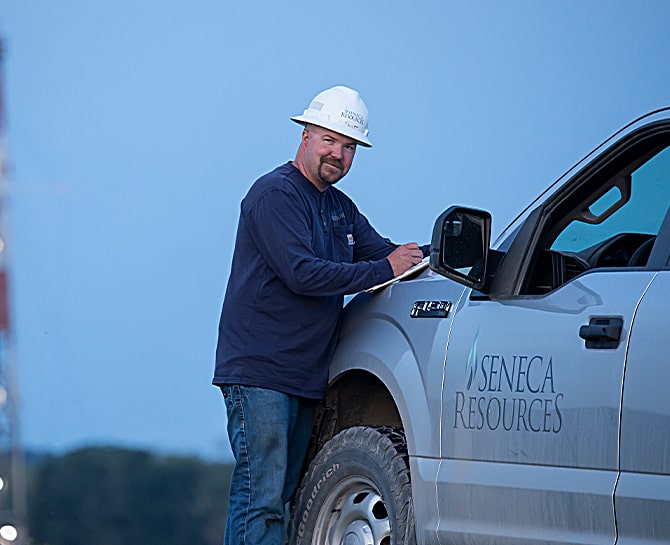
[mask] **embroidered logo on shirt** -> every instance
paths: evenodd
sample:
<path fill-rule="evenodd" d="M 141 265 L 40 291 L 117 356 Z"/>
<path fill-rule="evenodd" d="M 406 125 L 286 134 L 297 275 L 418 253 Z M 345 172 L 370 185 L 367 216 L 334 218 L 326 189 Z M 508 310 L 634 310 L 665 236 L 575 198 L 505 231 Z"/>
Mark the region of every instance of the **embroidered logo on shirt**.
<path fill-rule="evenodd" d="M 334 223 L 335 222 L 339 221 L 345 218 L 345 214 L 342 208 L 337 210 L 331 212 L 331 219 Z"/>
<path fill-rule="evenodd" d="M 347 234 L 348 245 L 354 245 L 355 243 L 354 239 L 353 234 Z"/>

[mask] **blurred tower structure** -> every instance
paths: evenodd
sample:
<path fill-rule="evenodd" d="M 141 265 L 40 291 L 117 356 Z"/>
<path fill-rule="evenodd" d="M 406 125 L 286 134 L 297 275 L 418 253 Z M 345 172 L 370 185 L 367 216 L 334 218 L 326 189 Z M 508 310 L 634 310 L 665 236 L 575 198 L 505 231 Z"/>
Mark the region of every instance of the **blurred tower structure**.
<path fill-rule="evenodd" d="M 0 480 L 0 544 L 10 544 L 23 545 L 28 543 L 26 516 L 26 490 L 24 457 L 20 445 L 18 407 L 18 394 L 14 364 L 15 358 L 11 321 L 9 260 L 10 246 L 8 238 L 8 228 L 7 213 L 9 192 L 8 171 L 5 153 L 4 66 L 5 53 L 4 42 L 0 36 Z"/>

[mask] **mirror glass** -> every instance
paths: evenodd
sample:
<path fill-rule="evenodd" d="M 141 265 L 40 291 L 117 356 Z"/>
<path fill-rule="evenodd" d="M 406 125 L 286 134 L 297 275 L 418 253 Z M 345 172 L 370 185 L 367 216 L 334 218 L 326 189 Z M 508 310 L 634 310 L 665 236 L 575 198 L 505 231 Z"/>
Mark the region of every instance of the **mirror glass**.
<path fill-rule="evenodd" d="M 476 282 L 482 282 L 484 271 L 484 248 L 482 218 L 474 215 L 458 211 L 446 217 L 443 224 L 442 235 L 442 265 L 453 270 L 459 274 Z"/>

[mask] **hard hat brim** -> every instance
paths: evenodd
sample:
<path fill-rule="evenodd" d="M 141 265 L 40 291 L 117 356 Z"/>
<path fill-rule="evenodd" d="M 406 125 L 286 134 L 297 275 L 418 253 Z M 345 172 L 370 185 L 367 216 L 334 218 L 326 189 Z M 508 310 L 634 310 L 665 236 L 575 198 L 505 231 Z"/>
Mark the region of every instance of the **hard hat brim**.
<path fill-rule="evenodd" d="M 372 144 L 366 136 L 362 136 L 360 132 L 347 126 L 318 119 L 303 114 L 303 115 L 291 117 L 291 120 L 299 124 L 304 126 L 308 124 L 318 126 L 348 137 L 356 141 L 364 147 L 372 147 Z"/>

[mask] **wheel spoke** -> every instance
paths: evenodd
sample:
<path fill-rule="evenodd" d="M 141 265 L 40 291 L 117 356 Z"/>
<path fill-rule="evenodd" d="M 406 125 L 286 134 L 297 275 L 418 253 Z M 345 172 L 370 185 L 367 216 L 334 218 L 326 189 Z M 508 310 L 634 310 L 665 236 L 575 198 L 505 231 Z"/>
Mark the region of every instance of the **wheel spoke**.
<path fill-rule="evenodd" d="M 380 545 L 384 539 L 389 537 L 391 533 L 390 524 L 386 508 L 380 495 L 367 480 L 352 477 L 343 481 L 337 489 L 332 491 L 324 507 L 330 507 L 323 511 L 319 527 L 327 538 L 325 542 L 329 545 Z"/>
<path fill-rule="evenodd" d="M 350 495 L 345 506 L 349 508 L 353 517 L 357 520 L 364 520 L 371 531 L 374 545 L 378 545 L 384 538 L 390 536 L 390 524 L 384 503 L 381 497 L 376 491 L 371 488 L 365 488 Z"/>

